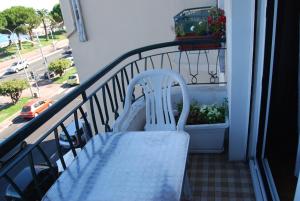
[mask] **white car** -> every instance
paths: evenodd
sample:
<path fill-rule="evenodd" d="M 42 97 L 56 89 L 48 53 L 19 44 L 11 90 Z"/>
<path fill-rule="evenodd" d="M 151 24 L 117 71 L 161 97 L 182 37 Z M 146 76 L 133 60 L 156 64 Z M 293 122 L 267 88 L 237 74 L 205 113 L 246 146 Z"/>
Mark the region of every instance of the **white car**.
<path fill-rule="evenodd" d="M 28 68 L 29 65 L 27 61 L 26 60 L 22 60 L 20 61 L 14 62 L 7 70 L 8 73 L 16 73 L 21 70 L 25 68 Z"/>
<path fill-rule="evenodd" d="M 77 132 L 76 127 L 75 121 L 72 121 L 67 127 L 66 125 L 66 129 L 75 148 L 78 148 L 80 145 L 80 139 L 78 138 L 81 138 L 81 141 L 84 142 L 85 142 L 84 133 L 83 126 L 84 128 L 84 121 L 80 119 L 78 122 L 79 132 Z M 59 135 L 59 144 L 64 148 L 69 149 L 70 147 L 70 145 L 67 137 L 65 133 L 62 131 Z"/>
<path fill-rule="evenodd" d="M 79 77 L 77 73 L 75 74 L 74 74 L 70 76 L 69 77 L 67 81 L 67 84 L 72 85 L 70 86 L 79 85 L 80 84 Z"/>

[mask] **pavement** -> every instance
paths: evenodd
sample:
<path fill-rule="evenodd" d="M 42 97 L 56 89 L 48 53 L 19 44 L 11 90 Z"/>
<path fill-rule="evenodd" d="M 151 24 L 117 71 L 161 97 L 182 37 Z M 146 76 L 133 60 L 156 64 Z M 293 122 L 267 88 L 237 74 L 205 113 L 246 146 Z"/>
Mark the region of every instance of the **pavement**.
<path fill-rule="evenodd" d="M 45 57 L 49 56 L 58 52 L 61 52 L 63 48 L 69 46 L 69 41 L 68 39 L 64 39 L 55 43 L 55 47 L 57 47 L 54 49 L 53 45 L 49 45 L 44 47 L 42 47 L 43 53 L 45 56 Z M 22 53 L 22 58 L 27 60 L 29 64 L 33 63 L 41 59 L 41 54 L 40 49 L 37 49 L 30 52 L 23 54 Z M 1 76 L 5 74 L 7 68 L 14 62 L 18 60 L 18 57 L 16 57 L 16 58 L 4 61 L 0 63 L 0 76 Z"/>

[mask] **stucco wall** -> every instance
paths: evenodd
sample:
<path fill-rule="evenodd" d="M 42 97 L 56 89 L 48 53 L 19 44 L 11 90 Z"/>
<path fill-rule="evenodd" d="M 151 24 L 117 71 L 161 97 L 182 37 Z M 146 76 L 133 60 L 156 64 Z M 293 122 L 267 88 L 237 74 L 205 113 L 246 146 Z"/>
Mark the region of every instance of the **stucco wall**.
<path fill-rule="evenodd" d="M 73 54 L 76 65 L 78 68 L 81 81 L 84 81 L 106 64 L 110 63 L 114 59 L 120 55 L 132 49 L 155 43 L 170 41 L 174 39 L 175 35 L 173 29 L 173 16 L 185 8 L 216 5 L 216 0 L 150 0 L 128 0 L 124 1 L 120 0 L 117 1 L 105 0 L 100 1 L 96 0 L 81 0 L 81 9 L 85 24 L 88 42 L 79 42 L 78 34 L 75 32 L 70 38 L 70 44 L 73 49 Z M 63 14 L 68 33 L 71 33 L 74 29 L 74 23 L 72 19 L 72 13 L 69 0 L 60 0 Z"/>

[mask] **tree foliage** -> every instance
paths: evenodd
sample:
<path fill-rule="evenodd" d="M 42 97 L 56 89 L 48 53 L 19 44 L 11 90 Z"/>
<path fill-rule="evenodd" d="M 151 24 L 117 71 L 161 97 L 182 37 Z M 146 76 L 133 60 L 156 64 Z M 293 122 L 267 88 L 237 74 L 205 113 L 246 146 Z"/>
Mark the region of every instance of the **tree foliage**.
<path fill-rule="evenodd" d="M 5 17 L 3 13 L 0 13 L 0 29 L 6 27 L 7 26 L 7 22 Z"/>
<path fill-rule="evenodd" d="M 67 68 L 71 66 L 71 61 L 67 59 L 60 59 L 55 61 L 54 61 L 49 64 L 49 71 L 53 71 L 54 72 L 60 76 L 62 76 L 62 75 Z"/>
<path fill-rule="evenodd" d="M 0 95 L 3 96 L 9 96 L 11 99 L 13 104 L 16 104 L 20 98 L 23 90 L 29 87 L 29 83 L 26 80 L 15 79 L 6 81 L 0 83 Z"/>
<path fill-rule="evenodd" d="M 34 41 L 33 40 L 33 34 L 32 30 L 36 28 L 41 24 L 41 20 L 38 15 L 34 9 L 30 8 L 30 13 L 31 13 L 28 17 L 26 21 L 27 21 L 27 27 L 30 38 L 30 40 Z"/>
<path fill-rule="evenodd" d="M 21 6 L 14 6 L 10 8 L 3 11 L 2 13 L 5 18 L 6 18 L 7 23 L 8 24 L 4 27 L 12 31 L 15 30 L 15 33 L 18 34 L 22 33 L 26 33 L 26 29 L 25 24 L 27 23 L 27 19 L 28 19 L 31 14 L 32 16 L 32 10 L 34 15 L 34 10 L 32 9 Z"/>
<path fill-rule="evenodd" d="M 10 8 L 3 11 L 2 13 L 5 18 L 7 22 L 5 28 L 8 29 L 13 32 L 14 30 L 16 34 L 17 34 L 20 48 L 22 48 L 21 46 L 20 35 L 21 33 L 25 34 L 28 30 L 28 27 L 25 25 L 29 23 L 29 21 L 28 20 L 32 18 L 32 16 L 36 15 L 36 14 L 33 8 L 29 8 L 21 6 L 14 6 Z M 5 32 L 10 34 L 9 32 L 5 31 Z"/>
<path fill-rule="evenodd" d="M 42 23 L 43 23 L 44 31 L 45 32 L 46 40 L 50 39 L 49 38 L 47 28 L 46 21 L 49 17 L 48 18 L 49 14 L 48 11 L 45 9 L 39 9 L 41 10 L 37 10 L 37 14 L 38 14 L 40 18 Z"/>
<path fill-rule="evenodd" d="M 56 4 L 56 6 L 55 4 L 51 12 L 50 13 L 51 16 L 55 22 L 59 23 L 63 21 L 63 18 L 60 6 L 60 4 Z"/>

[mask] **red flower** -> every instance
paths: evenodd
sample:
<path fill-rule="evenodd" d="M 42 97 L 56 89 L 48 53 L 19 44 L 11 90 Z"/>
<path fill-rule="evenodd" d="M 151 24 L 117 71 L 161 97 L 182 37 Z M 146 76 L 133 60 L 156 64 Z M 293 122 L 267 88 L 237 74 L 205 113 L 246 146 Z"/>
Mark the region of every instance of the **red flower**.
<path fill-rule="evenodd" d="M 222 23 L 226 23 L 226 17 L 224 16 L 219 16 L 218 21 Z"/>
<path fill-rule="evenodd" d="M 213 19 L 212 18 L 211 16 L 208 16 L 207 20 L 209 25 L 210 24 L 211 24 Z"/>

